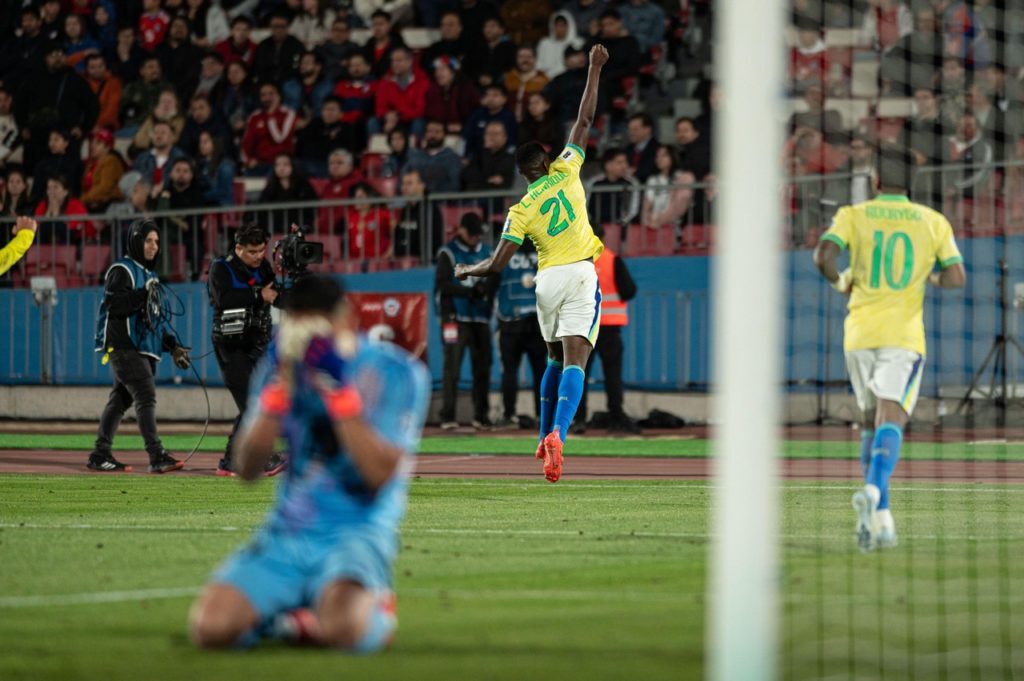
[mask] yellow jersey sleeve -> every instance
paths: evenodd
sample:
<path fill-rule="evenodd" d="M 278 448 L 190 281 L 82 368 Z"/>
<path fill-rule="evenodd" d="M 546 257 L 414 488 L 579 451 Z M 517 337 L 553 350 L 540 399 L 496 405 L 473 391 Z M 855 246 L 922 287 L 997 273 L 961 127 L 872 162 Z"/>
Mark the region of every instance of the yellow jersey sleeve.
<path fill-rule="evenodd" d="M 527 220 L 521 205 L 517 203 L 510 208 L 502 231 L 501 238 L 508 240 L 520 246 L 526 236 L 526 230 Z"/>
<path fill-rule="evenodd" d="M 938 238 L 938 246 L 937 259 L 940 269 L 964 262 L 963 258 L 956 244 L 952 227 L 948 220 L 944 217 L 940 216 L 940 224 Z"/>
<path fill-rule="evenodd" d="M 549 174 L 564 173 L 572 177 L 578 177 L 585 158 L 585 154 L 584 150 L 570 142 L 563 150 L 555 160 L 550 163 L 549 168 Z"/>
<path fill-rule="evenodd" d="M 855 234 L 854 225 L 854 213 L 852 207 L 847 206 L 839 209 L 833 219 L 832 224 L 828 231 L 822 236 L 822 240 L 827 240 L 836 243 L 841 249 L 845 249 L 850 246 Z"/>
<path fill-rule="evenodd" d="M 3 249 L 0 249 L 0 275 L 7 272 L 28 250 L 32 244 L 35 237 L 35 233 L 29 230 L 20 230 Z"/>

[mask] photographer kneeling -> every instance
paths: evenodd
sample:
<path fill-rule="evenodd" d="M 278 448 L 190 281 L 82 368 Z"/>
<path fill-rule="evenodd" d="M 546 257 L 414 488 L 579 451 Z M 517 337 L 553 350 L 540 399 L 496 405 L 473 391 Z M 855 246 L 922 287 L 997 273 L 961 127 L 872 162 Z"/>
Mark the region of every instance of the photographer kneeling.
<path fill-rule="evenodd" d="M 247 406 L 250 376 L 269 343 L 272 331 L 270 306 L 280 306 L 282 300 L 276 288 L 273 268 L 265 258 L 269 238 L 262 228 L 252 223 L 240 228 L 235 237 L 234 253 L 211 264 L 208 286 L 211 305 L 214 311 L 212 340 L 225 385 L 229 390 L 239 410 L 229 437 L 224 455 L 218 465 L 217 474 L 221 476 L 234 476 L 231 455 L 232 444 Z M 274 453 L 264 468 L 265 475 L 272 476 L 282 471 L 286 464 L 284 457 Z"/>
<path fill-rule="evenodd" d="M 105 289 L 98 320 L 95 351 L 103 354 L 103 364 L 110 363 L 114 378 L 114 386 L 100 419 L 94 451 L 90 455 L 87 466 L 90 470 L 106 472 L 130 471 L 131 467 L 116 460 L 112 454 L 112 442 L 124 413 L 134 402 L 136 416 L 149 458 L 149 473 L 165 473 L 180 469 L 184 465 L 165 450 L 157 433 L 155 412 L 156 396 L 154 376 L 156 363 L 165 351 L 171 352 L 175 364 L 184 370 L 191 366 L 187 347 L 180 345 L 167 323 L 161 298 L 159 280 L 154 270 L 160 244 L 160 233 L 152 220 L 142 219 L 133 222 L 129 228 L 127 255 L 115 261 L 105 274 Z"/>

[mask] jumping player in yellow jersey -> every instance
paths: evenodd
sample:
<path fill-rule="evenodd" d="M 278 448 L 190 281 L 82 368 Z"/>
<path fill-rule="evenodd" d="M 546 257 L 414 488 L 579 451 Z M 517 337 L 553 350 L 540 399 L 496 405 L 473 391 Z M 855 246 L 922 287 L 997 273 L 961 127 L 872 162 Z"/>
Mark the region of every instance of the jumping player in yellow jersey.
<path fill-rule="evenodd" d="M 596 45 L 591 49 L 588 76 L 578 115 L 565 149 L 550 163 L 542 145 L 532 140 L 517 148 L 516 161 L 519 171 L 530 183 L 526 194 L 519 203 L 510 208 L 499 245 L 491 257 L 473 266 L 458 265 L 455 270 L 456 278 L 481 277 L 501 272 L 525 238 L 530 238 L 538 251 L 538 272 L 536 286 L 538 319 L 549 354 L 548 365 L 541 383 L 540 441 L 536 453 L 537 459 L 544 459 L 544 475 L 549 482 L 557 482 L 561 476 L 563 444 L 581 398 L 585 378 L 584 369 L 598 334 L 601 296 L 594 262 L 604 249 L 588 221 L 586 196 L 579 176 L 596 107 L 601 69 L 609 58 L 605 46 Z"/>
<path fill-rule="evenodd" d="M 898 458 L 904 428 L 917 401 L 925 354 L 923 303 L 926 284 L 944 288 L 963 288 L 966 275 L 950 224 L 942 214 L 907 199 L 911 166 L 901 152 L 883 151 L 878 162 L 879 193 L 874 199 L 840 209 L 814 252 L 814 261 L 823 276 L 840 292 L 850 296 L 844 334 L 844 349 L 848 371 L 863 419 L 861 461 L 865 485 L 852 496 L 857 518 L 857 543 L 863 552 L 896 545 L 895 526 L 889 506 L 888 482 Z M 836 261 L 842 249 L 849 249 L 850 267 L 839 273 Z"/>

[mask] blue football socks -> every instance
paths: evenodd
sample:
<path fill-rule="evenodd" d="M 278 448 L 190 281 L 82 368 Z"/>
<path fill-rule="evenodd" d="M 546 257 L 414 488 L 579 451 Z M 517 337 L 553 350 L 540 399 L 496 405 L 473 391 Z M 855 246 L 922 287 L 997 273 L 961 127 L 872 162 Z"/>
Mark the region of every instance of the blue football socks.
<path fill-rule="evenodd" d="M 562 370 L 562 363 L 549 358 L 546 369 L 542 377 L 540 391 L 540 439 L 542 439 L 553 430 L 555 412 L 558 399 L 558 394 Z"/>
<path fill-rule="evenodd" d="M 871 460 L 871 454 L 874 440 L 875 432 L 874 428 L 864 428 L 861 432 L 860 461 L 864 480 L 867 484 Z"/>
<path fill-rule="evenodd" d="M 570 425 L 574 418 L 583 393 L 585 377 L 584 369 L 577 365 L 568 365 L 563 369 L 558 387 L 557 406 L 555 410 L 554 427 L 558 428 L 561 441 L 564 442 Z"/>
<path fill-rule="evenodd" d="M 903 436 L 902 428 L 896 424 L 887 422 L 877 427 L 871 449 L 871 460 L 866 482 L 877 486 L 880 492 L 879 510 L 889 509 L 888 486 L 890 477 L 898 460 Z"/>

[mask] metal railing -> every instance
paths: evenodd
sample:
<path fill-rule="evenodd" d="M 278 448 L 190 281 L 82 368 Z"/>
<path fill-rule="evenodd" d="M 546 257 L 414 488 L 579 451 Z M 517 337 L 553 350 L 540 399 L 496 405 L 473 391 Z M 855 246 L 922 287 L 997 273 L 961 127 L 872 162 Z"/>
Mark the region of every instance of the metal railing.
<path fill-rule="evenodd" d="M 274 243 L 295 223 L 304 227 L 308 239 L 324 243 L 325 262 L 311 269 L 324 272 L 357 273 L 430 266 L 439 248 L 453 236 L 464 213 L 477 213 L 485 224 L 484 241 L 493 245 L 500 236 L 508 208 L 523 197 L 521 187 L 494 191 L 435 194 L 416 201 L 403 196 L 141 212 L 129 215 L 58 216 L 41 218 L 37 243 L 4 280 L 25 286 L 32 275 L 53 274 L 62 288 L 97 284 L 111 261 L 123 254 L 125 228 L 133 219 L 145 216 L 157 222 L 162 231 L 162 247 L 157 269 L 162 276 L 175 281 L 203 279 L 212 258 L 228 252 L 235 229 L 250 221 L 266 227 Z M 588 216 L 607 246 L 629 257 L 708 253 L 713 243 L 717 189 L 713 181 L 649 187 L 637 185 L 588 187 Z M 1024 229 L 1024 161 L 1002 163 L 924 167 L 917 172 L 911 198 L 940 210 L 949 217 L 959 236 Z M 838 207 L 850 201 L 852 180 L 866 176 L 847 173 L 786 178 L 782 187 L 781 208 L 785 216 L 785 244 L 796 249 L 812 247 Z M 14 218 L 0 218 L 0 233 L 8 234 Z"/>

